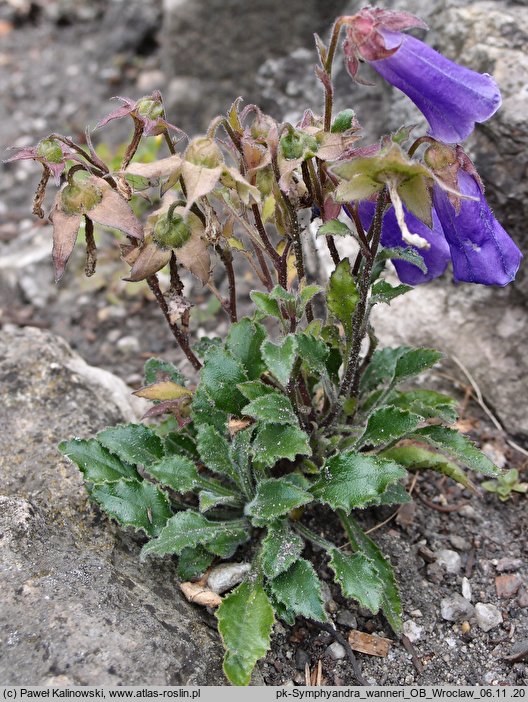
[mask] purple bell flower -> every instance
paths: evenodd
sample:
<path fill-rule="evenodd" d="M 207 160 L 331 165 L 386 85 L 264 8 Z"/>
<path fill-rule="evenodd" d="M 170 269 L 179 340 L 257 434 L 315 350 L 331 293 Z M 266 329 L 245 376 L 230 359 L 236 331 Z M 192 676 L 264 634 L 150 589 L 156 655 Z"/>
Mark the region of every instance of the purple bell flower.
<path fill-rule="evenodd" d="M 427 273 L 423 272 L 416 266 L 409 262 L 397 259 L 392 259 L 399 278 L 402 283 L 414 286 L 427 282 L 442 275 L 445 271 L 450 259 L 450 252 L 448 244 L 443 234 L 442 226 L 434 208 L 432 212 L 433 227 L 431 229 L 403 206 L 405 221 L 410 231 L 417 234 L 428 242 L 430 247 L 421 249 L 411 246 L 417 253 L 421 255 L 427 268 Z M 381 243 L 386 248 L 406 247 L 410 246 L 403 240 L 401 231 L 396 218 L 394 208 L 390 207 L 384 216 L 382 228 Z M 375 208 L 375 203 L 368 201 L 361 201 L 358 207 L 358 211 L 363 227 L 367 230 L 373 219 Z"/>
<path fill-rule="evenodd" d="M 460 168 L 458 172 L 458 188 L 460 193 L 477 199 L 460 199 L 457 209 L 448 193 L 435 183 L 433 190 L 433 199 L 434 207 L 441 222 L 445 237 L 450 248 L 455 281 L 504 286 L 513 281 L 519 267 L 522 255 L 519 249 L 494 216 L 485 198 L 480 184 L 474 175 Z"/>
<path fill-rule="evenodd" d="M 476 123 L 484 122 L 492 116 L 501 105 L 501 94 L 493 78 L 487 74 L 481 74 L 452 62 L 421 41 L 400 31 L 414 26 L 427 27 L 419 19 L 408 14 L 366 7 L 347 20 L 347 36 L 344 46 L 349 71 L 354 79 L 358 69 L 358 58 L 366 61 L 387 81 L 407 95 L 421 111 L 430 125 L 430 135 L 446 143 L 457 143 L 467 138 L 473 130 Z"/>

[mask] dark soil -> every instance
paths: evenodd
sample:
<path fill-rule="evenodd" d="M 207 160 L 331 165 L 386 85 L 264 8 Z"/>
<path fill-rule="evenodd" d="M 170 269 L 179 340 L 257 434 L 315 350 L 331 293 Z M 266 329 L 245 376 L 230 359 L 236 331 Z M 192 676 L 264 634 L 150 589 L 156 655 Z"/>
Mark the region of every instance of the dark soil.
<path fill-rule="evenodd" d="M 367 530 L 388 521 L 373 533 L 385 554 L 391 558 L 400 584 L 407 632 L 414 641 L 409 650 L 392 634 L 385 620 L 343 600 L 320 553 L 313 554 L 328 588 L 327 608 L 339 631 L 347 637 L 350 626 L 395 640 L 386 659 L 357 653 L 364 674 L 371 684 L 487 684 L 526 685 L 528 681 L 528 653 L 518 662 L 505 660 L 517 647 L 528 649 L 528 499 L 520 494 L 504 504 L 484 490 L 474 497 L 450 481 L 429 473 L 419 477 L 414 488 L 415 506 L 395 515 L 390 508 L 364 511 L 360 519 Z M 90 363 L 113 371 L 134 387 L 140 386 L 144 360 L 158 354 L 188 370 L 148 291 L 139 285 L 134 289 L 121 281 L 127 270 L 119 261 L 116 243 L 110 235 L 103 235 L 99 271 L 88 281 L 80 276 L 82 257 L 78 252 L 58 289 L 52 283 L 49 230 L 30 220 L 32 188 L 38 176 L 35 168 L 24 166 L 5 170 L 0 188 L 0 257 L 29 255 L 30 263 L 13 268 L 0 267 L 0 325 L 41 325 L 64 337 Z M 77 136 L 85 123 L 105 115 L 104 100 L 116 93 L 137 93 L 142 73 L 159 69 L 155 28 L 160 9 L 158 2 L 133 3 L 132 8 L 143 7 L 144 21 L 127 24 L 115 33 L 111 13 L 103 11 L 104 3 L 80 3 L 74 7 L 91 6 L 94 16 L 74 14 L 45 15 L 44 4 L 28 3 L 27 13 L 16 12 L 9 3 L 2 8 L 0 18 L 4 26 L 0 56 L 0 92 L 8 97 L 0 111 L 0 144 L 28 144 L 59 127 Z M 323 685 L 356 684 L 348 659 L 334 660 L 328 649 L 333 637 L 304 621 L 292 628 L 276 624 L 272 650 L 260 667 L 268 685 L 304 685 L 306 663 L 311 671 L 322 661 Z M 527 457 L 506 443 L 507 437 L 495 429 L 477 403 L 471 402 L 464 408 L 465 428 L 496 459 L 520 470 L 527 481 Z M 461 592 L 463 576 L 469 580 L 473 601 L 497 606 L 504 621 L 485 633 L 470 615 L 454 623 L 441 618 L 440 601 Z M 227 327 L 223 311 L 213 311 L 195 288 L 194 333 L 223 336 Z M 461 566 L 457 573 L 448 573 L 433 560 L 440 548 L 458 552 Z M 523 582 L 510 597 L 497 597 L 496 577 L 507 574 Z M 339 526 L 314 515 L 312 526 L 341 543 Z M 458 386 L 437 376 L 436 383 L 450 384 L 464 405 L 465 382 L 457 370 Z M 510 571 L 498 572 L 508 558 Z"/>

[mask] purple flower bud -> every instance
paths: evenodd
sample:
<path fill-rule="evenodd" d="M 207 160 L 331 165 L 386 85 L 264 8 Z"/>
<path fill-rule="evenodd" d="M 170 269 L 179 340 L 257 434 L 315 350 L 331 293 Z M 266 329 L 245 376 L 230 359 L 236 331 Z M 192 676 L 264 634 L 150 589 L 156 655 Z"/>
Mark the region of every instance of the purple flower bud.
<path fill-rule="evenodd" d="M 461 199 L 458 214 L 449 196 L 439 185 L 435 184 L 433 190 L 433 202 L 450 249 L 455 281 L 504 286 L 514 280 L 522 258 L 521 252 L 494 216 L 485 198 L 477 178 L 461 168 L 458 172 L 458 188 L 460 193 L 477 199 Z"/>
<path fill-rule="evenodd" d="M 484 122 L 494 114 L 501 104 L 500 92 L 493 78 L 487 74 L 481 74 L 452 62 L 419 40 L 398 30 L 413 26 L 420 26 L 418 18 L 413 24 L 406 14 L 365 8 L 347 21 L 347 36 L 344 48 L 350 71 L 354 78 L 358 68 L 358 57 L 368 62 L 387 81 L 407 95 L 421 111 L 429 123 L 431 136 L 448 143 L 456 143 L 468 138 L 476 123 Z M 400 14 L 406 15 L 398 25 L 397 18 Z"/>
<path fill-rule="evenodd" d="M 423 248 L 409 247 L 421 255 L 427 268 L 427 272 L 423 273 L 418 267 L 409 262 L 397 259 L 392 260 L 397 272 L 398 276 L 402 283 L 415 286 L 429 281 L 443 274 L 450 260 L 450 252 L 438 216 L 433 208 L 432 213 L 433 226 L 432 230 L 403 206 L 405 221 L 409 229 L 427 241 L 431 246 L 427 249 Z M 381 243 L 386 248 L 407 248 L 408 244 L 403 239 L 401 231 L 396 218 L 395 209 L 391 206 L 384 216 L 382 228 Z M 365 230 L 369 227 L 373 219 L 375 208 L 375 203 L 368 201 L 362 201 L 357 208 Z"/>

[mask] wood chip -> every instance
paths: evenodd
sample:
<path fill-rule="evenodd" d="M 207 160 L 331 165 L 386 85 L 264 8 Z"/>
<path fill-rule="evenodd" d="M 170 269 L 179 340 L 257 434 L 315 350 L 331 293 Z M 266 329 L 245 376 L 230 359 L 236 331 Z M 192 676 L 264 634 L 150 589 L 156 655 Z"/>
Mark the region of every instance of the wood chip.
<path fill-rule="evenodd" d="M 379 657 L 387 657 L 392 640 L 382 637 L 370 634 L 356 630 L 352 630 L 349 634 L 349 638 L 348 638 L 351 648 L 356 651 Z"/>
<path fill-rule="evenodd" d="M 217 607 L 222 603 L 222 598 L 217 593 L 205 588 L 200 583 L 185 582 L 180 584 L 181 591 L 189 602 L 203 606 Z"/>

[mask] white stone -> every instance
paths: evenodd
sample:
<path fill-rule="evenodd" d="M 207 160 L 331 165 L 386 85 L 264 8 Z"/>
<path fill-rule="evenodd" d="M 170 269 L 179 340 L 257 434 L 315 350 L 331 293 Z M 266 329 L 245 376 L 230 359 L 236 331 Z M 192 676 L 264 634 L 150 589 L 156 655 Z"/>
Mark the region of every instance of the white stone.
<path fill-rule="evenodd" d="M 461 584 L 462 593 L 463 597 L 470 602 L 471 602 L 472 596 L 472 590 L 471 585 L 468 579 L 469 578 L 463 577 L 462 580 L 462 586 Z"/>
<path fill-rule="evenodd" d="M 480 602 L 475 605 L 475 610 L 476 620 L 479 628 L 485 632 L 487 632 L 501 624 L 503 620 L 501 612 L 495 605 Z"/>
<path fill-rule="evenodd" d="M 418 625 L 412 620 L 408 620 L 403 623 L 403 632 L 407 637 L 410 641 L 414 643 L 415 641 L 419 640 L 423 632 L 423 627 Z"/>
<path fill-rule="evenodd" d="M 455 551 L 448 549 L 441 549 L 435 553 L 437 563 L 445 569 L 447 573 L 456 574 L 460 571 L 462 563 L 460 555 Z"/>
<path fill-rule="evenodd" d="M 250 564 L 242 563 L 227 563 L 215 567 L 211 571 L 208 577 L 207 584 L 210 590 L 219 594 L 229 590 L 242 581 L 251 568 Z"/>
<path fill-rule="evenodd" d="M 327 651 L 330 656 L 333 660 L 340 660 L 346 657 L 346 650 L 341 644 L 337 642 L 333 642 L 329 647 L 328 645 Z"/>
<path fill-rule="evenodd" d="M 452 596 L 441 599 L 441 615 L 444 620 L 449 621 L 456 621 L 469 618 L 473 613 L 474 609 L 470 602 L 463 597 L 459 593 L 454 593 Z"/>

